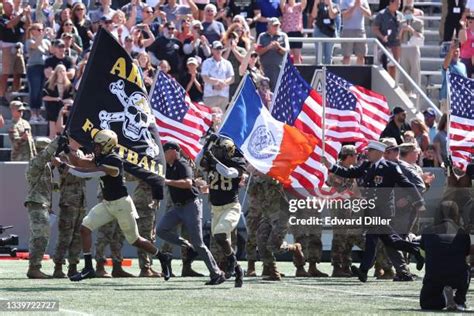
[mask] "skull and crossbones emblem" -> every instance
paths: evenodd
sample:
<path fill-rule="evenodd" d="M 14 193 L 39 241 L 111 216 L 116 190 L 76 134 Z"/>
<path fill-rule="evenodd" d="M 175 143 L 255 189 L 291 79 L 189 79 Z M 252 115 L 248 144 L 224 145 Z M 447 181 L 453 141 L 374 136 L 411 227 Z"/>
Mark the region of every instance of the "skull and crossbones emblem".
<path fill-rule="evenodd" d="M 159 154 L 159 148 L 155 142 L 148 128 L 152 120 L 146 96 L 143 92 L 135 91 L 129 96 L 125 93 L 123 80 L 119 80 L 109 85 L 109 89 L 112 94 L 116 95 L 118 99 L 125 109 L 121 112 L 108 112 L 102 109 L 99 113 L 100 125 L 101 129 L 110 129 L 110 123 L 115 122 L 123 122 L 122 127 L 122 132 L 125 137 L 133 141 L 144 139 L 148 145 L 146 153 L 153 158 Z"/>

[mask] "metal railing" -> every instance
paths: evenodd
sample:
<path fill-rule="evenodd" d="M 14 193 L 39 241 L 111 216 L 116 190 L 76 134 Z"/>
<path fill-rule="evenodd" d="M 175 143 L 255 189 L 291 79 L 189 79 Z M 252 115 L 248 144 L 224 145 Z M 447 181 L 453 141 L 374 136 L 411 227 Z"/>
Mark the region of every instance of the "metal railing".
<path fill-rule="evenodd" d="M 439 117 L 443 114 L 438 107 L 434 104 L 426 94 L 416 83 L 392 55 L 387 48 L 382 45 L 376 38 L 314 38 L 316 37 L 298 38 L 290 37 L 288 42 L 296 42 L 316 44 L 323 43 L 361 43 L 372 44 L 374 63 L 377 59 L 379 54 L 379 50 L 387 56 L 387 57 L 393 64 L 401 75 L 405 77 L 415 90 L 428 105 L 430 107 L 432 107 Z M 316 60 L 316 65 L 322 65 L 322 59 L 323 45 L 318 45 Z M 313 29 L 304 29 L 302 33 L 312 33 Z M 398 87 L 398 83 L 395 79 L 395 88 Z"/>

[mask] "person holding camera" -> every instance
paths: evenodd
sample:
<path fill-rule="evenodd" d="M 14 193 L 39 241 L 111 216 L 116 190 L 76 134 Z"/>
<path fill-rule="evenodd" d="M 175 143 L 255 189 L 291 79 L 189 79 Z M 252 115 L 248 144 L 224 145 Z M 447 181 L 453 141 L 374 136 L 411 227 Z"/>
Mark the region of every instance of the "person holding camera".
<path fill-rule="evenodd" d="M 36 150 L 33 138 L 31 131 L 31 127 L 27 120 L 22 118 L 23 111 L 26 109 L 21 101 L 11 101 L 10 106 L 12 117 L 12 125 L 9 131 L 9 135 L 10 141 L 12 145 L 11 156 L 11 161 L 28 161 L 33 158 L 36 154 Z"/>
<path fill-rule="evenodd" d="M 47 81 L 43 90 L 43 99 L 45 103 L 46 113 L 46 118 L 49 123 L 49 136 L 51 140 L 62 131 L 62 120 L 59 120 L 59 116 L 62 108 L 66 105 L 72 104 L 73 92 L 73 86 L 67 75 L 66 68 L 63 64 L 58 64 L 55 68 L 53 73 L 49 80 Z"/>

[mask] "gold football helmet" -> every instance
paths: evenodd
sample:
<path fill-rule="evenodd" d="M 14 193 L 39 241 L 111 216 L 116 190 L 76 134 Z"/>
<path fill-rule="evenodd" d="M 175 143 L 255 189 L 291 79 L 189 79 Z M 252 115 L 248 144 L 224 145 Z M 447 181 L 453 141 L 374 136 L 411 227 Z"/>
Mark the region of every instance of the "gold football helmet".
<path fill-rule="evenodd" d="M 232 158 L 234 156 L 236 149 L 236 147 L 234 143 L 231 139 L 223 137 L 219 137 L 218 141 L 216 143 L 212 148 L 212 152 L 216 158 L 220 160 L 224 160 Z"/>
<path fill-rule="evenodd" d="M 108 154 L 113 151 L 113 149 L 117 146 L 118 142 L 118 138 L 116 133 L 111 130 L 102 130 L 98 132 L 97 132 L 93 139 L 93 143 L 101 146 L 101 154 L 105 155 Z"/>

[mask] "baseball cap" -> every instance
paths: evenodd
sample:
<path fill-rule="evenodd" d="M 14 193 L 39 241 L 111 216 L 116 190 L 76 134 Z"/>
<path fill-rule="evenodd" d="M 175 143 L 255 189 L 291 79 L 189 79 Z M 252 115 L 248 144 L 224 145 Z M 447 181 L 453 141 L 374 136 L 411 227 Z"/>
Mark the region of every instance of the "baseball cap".
<path fill-rule="evenodd" d="M 275 25 L 280 25 L 281 23 L 279 19 L 275 17 L 271 17 L 273 18 L 268 19 L 268 24 Z"/>
<path fill-rule="evenodd" d="M 60 36 L 63 38 L 67 38 L 65 37 L 72 38 L 73 38 L 73 34 L 71 33 L 64 33 Z"/>
<path fill-rule="evenodd" d="M 218 42 L 217 40 L 212 43 L 212 48 L 215 49 L 221 49 L 223 48 L 223 44 L 219 41 Z"/>
<path fill-rule="evenodd" d="M 403 144 L 399 145 L 400 151 L 403 155 L 403 153 L 408 153 L 413 151 L 418 150 L 418 148 L 417 144 L 413 143 L 401 143 Z"/>
<path fill-rule="evenodd" d="M 103 15 L 100 19 L 99 21 L 104 22 L 110 22 L 112 21 L 112 17 L 108 15 Z"/>
<path fill-rule="evenodd" d="M 190 64 L 199 65 L 199 63 L 197 59 L 193 57 L 192 57 L 188 58 L 188 59 L 186 64 Z"/>
<path fill-rule="evenodd" d="M 431 117 L 436 117 L 436 114 L 434 110 L 435 109 L 429 108 L 427 109 L 424 111 L 423 110 L 423 115 Z"/>
<path fill-rule="evenodd" d="M 396 115 L 400 113 L 406 112 L 403 108 L 399 107 L 395 107 L 392 112 L 394 116 L 395 115 Z"/>
<path fill-rule="evenodd" d="M 355 146 L 353 145 L 345 145 L 341 148 L 340 155 L 353 155 L 357 154 L 357 151 Z"/>
<path fill-rule="evenodd" d="M 173 149 L 179 151 L 180 149 L 180 147 L 178 143 L 170 141 L 170 142 L 165 143 L 163 146 L 163 151 L 165 152 L 170 149 Z"/>
<path fill-rule="evenodd" d="M 53 42 L 53 46 L 58 47 L 65 47 L 65 44 L 63 40 L 61 39 L 57 39 L 57 40 Z"/>
<path fill-rule="evenodd" d="M 387 146 L 386 149 L 386 151 L 394 149 L 398 149 L 398 144 L 395 138 L 383 138 L 379 140 L 381 142 Z"/>
<path fill-rule="evenodd" d="M 24 106 L 23 102 L 15 100 L 10 102 L 10 109 L 22 110 L 26 110 L 25 106 Z"/>
<path fill-rule="evenodd" d="M 203 30 L 203 28 L 202 23 L 198 20 L 193 20 L 191 24 L 191 25 L 193 28 L 197 26 L 198 27 L 202 30 Z"/>
<path fill-rule="evenodd" d="M 383 152 L 385 152 L 385 151 L 387 147 L 384 143 L 377 141 L 370 140 L 368 145 L 367 148 L 367 149 L 371 149 Z"/>
<path fill-rule="evenodd" d="M 172 28 L 174 28 L 172 29 L 176 28 L 174 22 L 170 21 L 169 21 L 165 23 L 164 26 L 164 27 L 169 29 Z"/>

